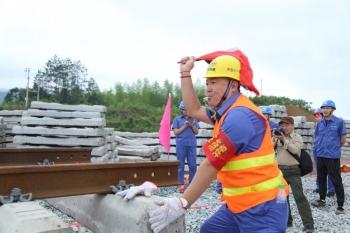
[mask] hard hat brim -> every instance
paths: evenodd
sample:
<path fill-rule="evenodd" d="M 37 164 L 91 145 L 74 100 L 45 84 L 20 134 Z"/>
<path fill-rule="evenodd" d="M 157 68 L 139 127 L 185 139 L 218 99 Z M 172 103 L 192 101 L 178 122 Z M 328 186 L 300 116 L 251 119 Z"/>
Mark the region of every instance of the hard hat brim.
<path fill-rule="evenodd" d="M 240 79 L 238 78 L 231 77 L 224 75 L 220 75 L 221 74 L 217 75 L 207 75 L 202 78 L 210 79 L 219 78 L 231 79 L 237 81 L 241 82 L 240 81 Z"/>

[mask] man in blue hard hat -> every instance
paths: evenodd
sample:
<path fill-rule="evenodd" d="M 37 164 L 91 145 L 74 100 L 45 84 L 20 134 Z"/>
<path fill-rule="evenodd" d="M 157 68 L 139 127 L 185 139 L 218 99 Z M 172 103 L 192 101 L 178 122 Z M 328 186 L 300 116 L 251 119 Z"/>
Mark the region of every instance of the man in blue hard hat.
<path fill-rule="evenodd" d="M 318 207 L 324 207 L 326 202 L 325 203 L 327 188 L 327 175 L 329 175 L 334 185 L 337 201 L 337 205 L 336 214 L 344 214 L 343 204 L 344 206 L 344 189 L 342 181 L 340 166 L 341 146 L 346 143 L 346 128 L 344 120 L 333 115 L 333 111 L 337 109 L 333 100 L 327 100 L 322 103 L 321 108 L 323 112 L 323 118 L 317 123 L 315 131 L 313 152 L 316 157 L 317 155 L 317 177 L 319 180 L 319 193 L 320 199 L 312 203 L 313 206 Z"/>
<path fill-rule="evenodd" d="M 327 196 L 330 197 L 334 196 L 335 195 L 334 186 L 330 177 L 328 175 L 327 177 Z M 314 115 L 313 113 L 316 123 L 317 124 L 323 117 L 323 110 L 321 108 L 317 108 L 316 110 L 315 108 Z M 319 193 L 319 181 L 320 180 L 316 179 L 316 189 L 314 191 L 315 193 Z M 317 156 L 313 155 L 315 163 L 316 161 L 317 163 Z"/>

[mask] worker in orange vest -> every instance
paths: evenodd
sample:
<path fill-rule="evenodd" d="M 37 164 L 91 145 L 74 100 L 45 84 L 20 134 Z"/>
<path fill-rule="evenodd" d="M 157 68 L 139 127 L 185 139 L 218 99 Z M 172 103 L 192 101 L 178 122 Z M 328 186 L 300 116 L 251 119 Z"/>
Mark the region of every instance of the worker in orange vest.
<path fill-rule="evenodd" d="M 226 202 L 213 215 L 202 224 L 200 231 L 202 233 L 212 232 L 229 233 L 262 233 L 269 232 L 282 233 L 286 231 L 288 215 L 288 207 L 286 199 L 288 188 L 277 163 L 271 138 L 269 123 L 258 108 L 246 97 L 240 93 L 240 85 L 246 83 L 247 79 L 252 79 L 248 58 L 238 50 L 231 55 L 222 55 L 218 56 L 210 62 L 205 76 L 206 80 L 208 102 L 209 108 L 201 106 L 192 83 L 191 74 L 195 61 L 195 57 L 185 57 L 180 60 L 180 68 L 182 96 L 190 116 L 201 121 L 214 125 L 213 136 L 203 147 L 206 158 L 200 165 L 190 185 L 181 196 L 164 199 L 162 205 L 149 211 L 151 227 L 155 233 L 159 232 L 185 213 L 188 208 L 196 201 L 216 178 L 222 183 L 222 199 Z"/>

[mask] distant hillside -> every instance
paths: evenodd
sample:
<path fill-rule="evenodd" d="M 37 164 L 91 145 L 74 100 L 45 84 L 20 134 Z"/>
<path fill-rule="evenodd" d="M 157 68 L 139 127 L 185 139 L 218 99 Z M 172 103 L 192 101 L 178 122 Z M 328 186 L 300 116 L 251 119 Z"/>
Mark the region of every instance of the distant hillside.
<path fill-rule="evenodd" d="M 287 108 L 287 114 L 290 116 L 305 116 L 308 122 L 309 121 L 315 121 L 315 119 L 312 113 L 306 110 L 295 106 L 289 105 Z"/>
<path fill-rule="evenodd" d="M 3 101 L 3 100 L 5 97 L 8 91 L 9 90 L 0 89 L 0 105 Z"/>

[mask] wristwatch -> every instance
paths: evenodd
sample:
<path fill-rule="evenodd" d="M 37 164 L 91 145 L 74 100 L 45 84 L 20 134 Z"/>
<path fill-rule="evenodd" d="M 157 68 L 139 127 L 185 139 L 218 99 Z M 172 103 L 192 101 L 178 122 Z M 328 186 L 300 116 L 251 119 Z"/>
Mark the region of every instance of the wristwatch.
<path fill-rule="evenodd" d="M 187 210 L 190 206 L 189 202 L 185 199 L 185 198 L 181 197 L 179 199 L 181 203 L 183 209 Z"/>

